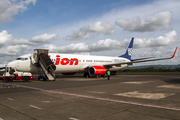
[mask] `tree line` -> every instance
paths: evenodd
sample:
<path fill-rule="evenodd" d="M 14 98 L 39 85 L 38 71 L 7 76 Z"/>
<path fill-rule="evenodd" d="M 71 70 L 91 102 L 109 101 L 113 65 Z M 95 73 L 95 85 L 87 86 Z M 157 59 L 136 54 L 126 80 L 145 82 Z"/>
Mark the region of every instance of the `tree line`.
<path fill-rule="evenodd" d="M 180 72 L 180 68 L 173 68 L 173 70 L 170 66 L 169 68 L 163 67 L 158 68 L 156 67 L 148 67 L 146 68 L 142 68 L 128 69 L 124 69 L 117 71 L 120 72 Z"/>

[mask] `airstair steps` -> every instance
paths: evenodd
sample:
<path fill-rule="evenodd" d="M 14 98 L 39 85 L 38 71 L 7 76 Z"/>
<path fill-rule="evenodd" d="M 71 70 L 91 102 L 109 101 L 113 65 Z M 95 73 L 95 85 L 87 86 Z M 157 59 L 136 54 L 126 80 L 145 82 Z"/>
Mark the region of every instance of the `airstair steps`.
<path fill-rule="evenodd" d="M 55 80 L 55 71 L 56 67 L 47 54 L 41 53 L 39 56 L 39 64 L 43 71 L 47 79 L 51 80 Z"/>
<path fill-rule="evenodd" d="M 47 79 L 51 80 L 55 80 L 55 75 L 54 73 L 50 68 L 49 71 L 45 69 L 45 68 L 41 61 L 39 61 L 39 64 Z"/>

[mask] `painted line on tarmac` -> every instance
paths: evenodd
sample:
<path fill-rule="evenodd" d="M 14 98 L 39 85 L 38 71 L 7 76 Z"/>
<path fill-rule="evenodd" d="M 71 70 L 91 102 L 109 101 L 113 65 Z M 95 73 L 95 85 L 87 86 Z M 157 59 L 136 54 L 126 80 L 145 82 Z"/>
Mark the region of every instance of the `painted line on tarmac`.
<path fill-rule="evenodd" d="M 9 98 L 6 99 L 13 101 L 15 99 Z"/>
<path fill-rule="evenodd" d="M 29 105 L 30 107 L 38 109 L 43 109 L 41 108 L 33 105 Z"/>
<path fill-rule="evenodd" d="M 180 111 L 180 108 L 174 107 L 163 106 L 150 104 L 139 103 L 130 101 L 117 100 L 117 99 L 104 98 L 92 96 L 77 94 L 73 93 L 69 93 L 56 91 L 47 90 L 39 88 L 32 87 L 20 85 L 15 85 L 20 87 L 27 88 L 37 90 L 51 93 L 55 93 L 63 95 L 67 95 L 80 97 L 94 99 L 106 101 L 108 101 L 120 103 L 129 104 L 141 106 L 150 107 L 165 109 L 171 110 L 175 110 Z M 9 83 L 0 83 L 1 84 L 6 84 L 6 85 Z"/>
<path fill-rule="evenodd" d="M 69 120 L 79 120 L 79 119 L 71 117 L 70 116 Z"/>

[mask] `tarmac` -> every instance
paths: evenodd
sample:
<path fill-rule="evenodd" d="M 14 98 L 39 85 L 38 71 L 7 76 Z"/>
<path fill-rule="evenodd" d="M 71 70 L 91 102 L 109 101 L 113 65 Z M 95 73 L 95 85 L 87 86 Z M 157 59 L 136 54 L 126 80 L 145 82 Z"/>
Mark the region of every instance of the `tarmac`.
<path fill-rule="evenodd" d="M 54 81 L 42 81 L 34 80 L 30 82 L 16 81 L 7 83 L 0 80 L 0 120 L 146 120 L 180 120 L 180 75 L 126 75 L 118 74 L 120 75 L 111 76 L 109 81 L 106 76 L 106 78 L 101 77 L 97 79 L 96 77 L 84 78 L 82 74 L 79 74 L 71 76 L 64 76 L 62 75 Z"/>

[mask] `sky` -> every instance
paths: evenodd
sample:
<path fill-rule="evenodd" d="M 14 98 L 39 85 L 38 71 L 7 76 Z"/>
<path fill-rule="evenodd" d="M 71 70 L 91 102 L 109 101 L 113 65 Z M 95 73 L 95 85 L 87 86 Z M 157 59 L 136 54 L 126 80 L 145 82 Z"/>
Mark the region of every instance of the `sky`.
<path fill-rule="evenodd" d="M 179 46 L 180 36 L 180 17 L 179 13 L 180 9 L 180 0 L 103 0 L 28 0 L 0 0 L 0 64 L 6 64 L 19 56 L 35 52 L 34 49 L 49 49 L 49 52 L 61 53 L 80 54 L 104 56 L 119 56 L 125 53 L 127 47 L 132 37 L 134 37 L 134 44 L 133 48 L 132 59 L 148 57 L 168 57 L 172 56 L 176 46 Z M 179 49 L 174 59 L 144 63 L 139 63 L 135 65 L 149 65 L 162 64 L 160 65 L 169 64 L 175 65 L 180 63 L 180 54 Z"/>

